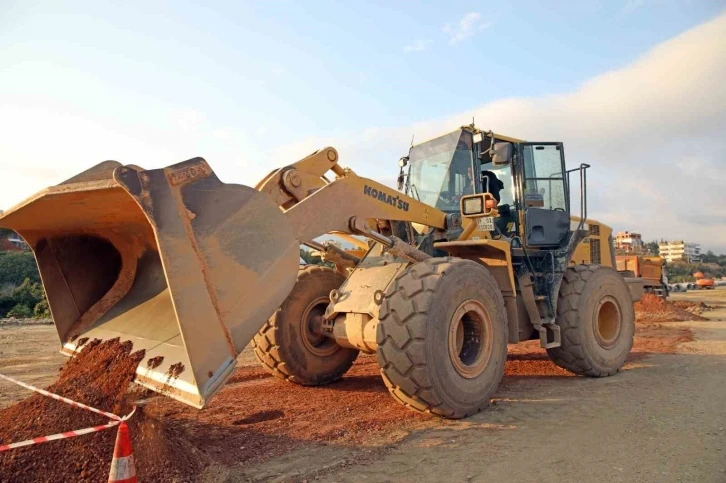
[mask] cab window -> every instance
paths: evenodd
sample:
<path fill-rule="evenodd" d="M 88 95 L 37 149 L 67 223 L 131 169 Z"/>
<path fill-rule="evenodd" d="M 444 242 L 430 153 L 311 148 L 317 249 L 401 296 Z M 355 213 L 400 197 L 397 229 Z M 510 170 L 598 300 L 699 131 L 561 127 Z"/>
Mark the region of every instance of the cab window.
<path fill-rule="evenodd" d="M 568 211 L 568 202 L 566 194 L 562 155 L 560 145 L 550 144 L 544 145 L 530 145 L 524 146 L 523 152 L 524 172 L 525 176 L 524 183 L 524 206 L 556 210 Z"/>
<path fill-rule="evenodd" d="M 510 166 L 495 166 L 490 162 L 481 165 L 481 172 L 490 171 L 502 182 L 504 187 L 499 192 L 500 198 L 499 205 L 503 205 L 506 204 L 513 208 L 514 206 L 514 189 L 512 173 Z M 486 191 L 486 187 L 482 184 L 482 191 Z M 485 177 L 483 183 L 487 181 Z"/>

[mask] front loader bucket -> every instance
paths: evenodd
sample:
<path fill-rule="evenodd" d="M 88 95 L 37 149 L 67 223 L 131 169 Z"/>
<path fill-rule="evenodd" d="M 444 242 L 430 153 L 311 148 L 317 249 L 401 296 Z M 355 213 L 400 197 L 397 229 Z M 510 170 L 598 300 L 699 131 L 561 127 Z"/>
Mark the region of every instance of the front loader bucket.
<path fill-rule="evenodd" d="M 281 305 L 295 283 L 299 256 L 299 243 L 280 209 L 267 196 L 249 187 L 221 183 L 204 159 L 196 158 L 163 169 L 147 170 L 109 160 L 59 185 L 44 190 L 0 216 L 0 226 L 17 231 L 33 248 L 63 351 L 67 356 L 81 349 L 87 338 L 132 340 L 135 349 L 144 349 L 147 355 L 138 368 L 136 382 L 200 409 L 220 387 L 236 366 L 236 357 L 268 318 Z"/>

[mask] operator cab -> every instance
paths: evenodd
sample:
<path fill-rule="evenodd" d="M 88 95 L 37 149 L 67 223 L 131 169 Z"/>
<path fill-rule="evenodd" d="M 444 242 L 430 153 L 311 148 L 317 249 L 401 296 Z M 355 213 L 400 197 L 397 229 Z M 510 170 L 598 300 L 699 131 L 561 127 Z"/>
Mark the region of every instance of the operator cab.
<path fill-rule="evenodd" d="M 545 249 L 562 247 L 570 230 L 570 209 L 562 143 L 527 143 L 489 133 L 467 126 L 453 132 L 411 147 L 408 158 L 401 166 L 408 165 L 408 177 L 405 185 L 407 194 L 444 212 L 459 213 L 461 197 L 472 194 L 488 192 L 496 199 L 499 215 L 494 219 L 495 230 L 490 235 L 511 237 L 522 236 L 526 246 Z M 500 154 L 493 158 L 494 148 L 504 148 L 506 159 Z M 524 221 L 524 231 L 519 224 Z"/>

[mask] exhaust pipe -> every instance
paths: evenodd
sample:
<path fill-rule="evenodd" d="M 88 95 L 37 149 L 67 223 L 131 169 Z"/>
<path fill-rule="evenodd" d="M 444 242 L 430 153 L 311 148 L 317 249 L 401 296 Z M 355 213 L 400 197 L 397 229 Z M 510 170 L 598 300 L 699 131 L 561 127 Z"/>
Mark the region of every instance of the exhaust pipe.
<path fill-rule="evenodd" d="M 46 189 L 1 215 L 0 226 L 14 230 L 28 242 L 35 255 L 63 352 L 68 356 L 81 349 L 86 340 L 119 338 L 132 341 L 135 349 L 145 349 L 147 359 L 137 368 L 136 383 L 202 409 L 235 368 L 237 356 L 292 290 L 298 268 L 299 243 L 280 208 L 265 195 L 247 186 L 222 183 L 203 158 L 196 158 L 162 169 L 148 170 L 112 161 L 104 162 L 57 186 Z"/>

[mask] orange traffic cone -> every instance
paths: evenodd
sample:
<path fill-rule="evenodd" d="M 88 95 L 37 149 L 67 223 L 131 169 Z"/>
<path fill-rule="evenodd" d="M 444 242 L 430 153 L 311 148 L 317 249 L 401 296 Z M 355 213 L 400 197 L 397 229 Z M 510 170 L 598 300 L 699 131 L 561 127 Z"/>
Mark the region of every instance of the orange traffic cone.
<path fill-rule="evenodd" d="M 128 427 L 124 420 L 119 425 L 109 477 L 109 483 L 137 483 L 136 473 L 133 452 Z"/>

